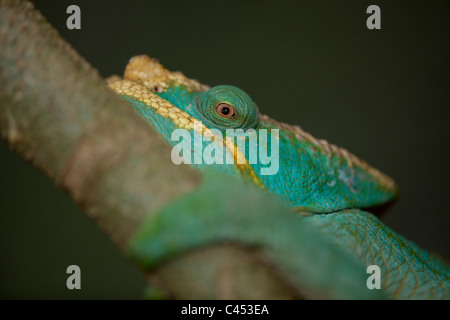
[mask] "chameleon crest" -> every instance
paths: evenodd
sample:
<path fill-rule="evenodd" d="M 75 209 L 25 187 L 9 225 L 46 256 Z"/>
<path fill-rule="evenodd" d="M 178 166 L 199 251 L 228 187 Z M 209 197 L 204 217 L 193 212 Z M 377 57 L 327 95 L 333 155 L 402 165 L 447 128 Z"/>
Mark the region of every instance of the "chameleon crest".
<path fill-rule="evenodd" d="M 299 127 L 278 122 L 265 115 L 259 113 L 257 106 L 247 93 L 237 87 L 226 85 L 210 87 L 188 78 L 180 72 L 172 72 L 166 69 L 157 61 L 145 55 L 133 57 L 126 68 L 123 78 L 113 77 L 108 80 L 110 88 L 132 104 L 142 116 L 172 144 L 171 136 L 173 131 L 180 128 L 212 137 L 212 130 L 217 129 L 223 132 L 227 129 L 242 129 L 236 140 L 246 142 L 240 144 L 233 140 L 226 139 L 222 140 L 227 153 L 231 153 L 236 161 L 232 164 L 214 164 L 216 168 L 253 182 L 285 201 L 297 209 L 319 213 L 328 213 L 344 209 L 369 207 L 382 204 L 396 196 L 396 186 L 393 180 L 346 150 L 321 139 L 317 139 Z M 254 152 L 248 145 L 252 140 L 261 145 L 258 133 L 261 129 L 266 130 L 276 129 L 279 133 L 277 137 L 272 137 L 268 132 L 268 140 L 279 145 L 279 170 L 273 174 L 261 174 L 264 165 L 259 161 L 249 162 Z M 197 121 L 201 121 L 201 127 L 193 126 Z M 208 165 L 199 165 L 199 170 Z"/>

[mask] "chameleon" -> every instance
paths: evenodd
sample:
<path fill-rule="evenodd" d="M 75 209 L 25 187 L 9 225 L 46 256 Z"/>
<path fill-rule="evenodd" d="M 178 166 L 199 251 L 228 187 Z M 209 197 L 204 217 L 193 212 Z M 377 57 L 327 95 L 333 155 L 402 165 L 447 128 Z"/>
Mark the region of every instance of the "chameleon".
<path fill-rule="evenodd" d="M 450 286 L 448 264 L 427 252 L 383 224 L 375 215 L 364 210 L 390 202 L 397 196 L 398 188 L 394 180 L 343 148 L 334 145 L 323 139 L 318 139 L 298 126 L 279 122 L 259 112 L 257 105 L 245 91 L 232 85 L 221 85 L 210 87 L 187 77 L 182 72 L 170 72 L 157 60 L 145 55 L 132 57 L 126 67 L 123 77 L 113 76 L 107 79 L 108 87 L 126 101 L 171 145 L 177 144 L 171 137 L 175 129 L 184 129 L 195 139 L 208 136 L 210 141 L 223 145 L 226 154 L 234 159 L 232 163 L 207 165 L 203 163 L 193 164 L 199 171 L 207 173 L 212 169 L 256 187 L 273 196 L 299 215 L 304 221 L 324 234 L 337 246 L 357 259 L 363 266 L 378 265 L 381 271 L 381 286 L 388 299 L 448 299 Z M 263 143 L 258 133 L 261 129 L 267 130 L 270 142 L 279 144 L 279 168 L 275 174 L 261 174 L 264 165 L 261 161 L 251 162 L 252 150 L 246 147 L 253 139 L 260 147 Z M 242 129 L 236 135 L 236 139 L 223 139 L 215 141 L 212 131 L 217 130 L 224 135 L 227 129 Z M 136 243 L 154 241 L 156 236 L 148 237 L 143 230 Z M 185 236 L 180 242 L 180 246 L 194 241 Z M 272 134 L 274 128 L 278 133 L 274 140 Z M 190 223 L 180 224 L 182 229 Z M 202 139 L 202 149 L 206 147 Z M 168 209 L 167 220 L 171 213 Z M 196 151 L 192 149 L 192 157 Z"/>

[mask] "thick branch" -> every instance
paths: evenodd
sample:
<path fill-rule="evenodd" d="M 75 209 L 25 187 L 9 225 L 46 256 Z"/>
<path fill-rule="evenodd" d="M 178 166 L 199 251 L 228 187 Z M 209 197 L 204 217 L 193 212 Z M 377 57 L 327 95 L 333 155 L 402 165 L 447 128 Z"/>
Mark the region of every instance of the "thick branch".
<path fill-rule="evenodd" d="M 285 298 L 298 297 L 298 291 L 310 296 L 340 297 L 339 288 L 349 288 L 345 278 L 335 276 L 342 269 L 359 270 L 361 266 L 328 242 L 312 231 L 299 217 L 278 204 L 271 207 L 267 195 L 260 192 L 248 193 L 247 187 L 230 185 L 240 200 L 229 205 L 229 201 L 216 191 L 222 180 L 203 187 L 203 191 L 180 200 L 181 208 L 168 206 L 175 199 L 197 188 L 199 176 L 192 168 L 172 165 L 169 146 L 123 102 L 107 89 L 104 81 L 94 69 L 73 50 L 29 3 L 22 1 L 0 0 L 0 132 L 13 148 L 40 168 L 57 184 L 67 190 L 78 204 L 126 251 L 133 235 L 157 212 L 167 211 L 160 216 L 168 234 L 160 237 L 173 252 L 172 232 L 175 239 L 182 239 L 177 247 L 192 249 L 157 266 L 151 274 L 155 281 L 179 298 Z M 362 280 L 352 275 L 353 296 L 360 296 Z M 216 233 L 222 233 L 225 240 L 241 240 L 226 244 L 214 242 Z M 275 265 L 284 260 L 283 276 L 278 275 Z M 315 265 L 338 266 L 334 273 Z M 258 243 L 261 250 L 249 250 L 249 244 Z M 272 261 L 261 259 L 260 251 L 265 253 Z M 280 232 L 272 234 L 274 224 Z M 196 243 L 199 238 L 209 242 Z M 303 283 L 308 290 L 300 290 Z M 319 279 L 316 285 L 311 279 Z M 200 226 L 192 231 L 191 226 Z M 197 248 L 206 244 L 210 247 Z"/>
<path fill-rule="evenodd" d="M 148 214 L 177 196 L 193 189 L 198 179 L 197 174 L 189 168 L 171 165 L 169 148 L 151 128 L 147 125 L 123 102 L 106 88 L 104 81 L 94 69 L 71 48 L 28 2 L 0 0 L 0 128 L 2 135 L 13 148 L 40 168 L 60 186 L 66 189 L 88 214 L 97 220 L 99 225 L 123 248 L 129 237 Z"/>
<path fill-rule="evenodd" d="M 10 146 L 41 169 L 58 185 L 66 189 L 74 199 L 123 250 L 127 251 L 130 238 L 138 227 L 160 208 L 175 198 L 196 188 L 200 178 L 192 168 L 172 165 L 169 146 L 119 98 L 107 89 L 104 81 L 97 72 L 67 44 L 34 8 L 29 2 L 0 0 L 0 132 Z M 244 247 L 218 245 L 175 258 L 158 269 L 157 273 L 152 275 L 152 282 L 165 289 L 176 298 L 212 298 L 263 297 L 282 298 L 292 297 L 291 290 L 284 285 L 272 271 L 252 255 L 248 256 Z M 183 281 L 173 281 L 182 273 Z M 198 273 L 199 267 L 203 268 L 209 272 Z M 242 279 L 247 279 L 251 284 L 245 285 Z M 265 281 L 259 281 L 264 274 Z"/>

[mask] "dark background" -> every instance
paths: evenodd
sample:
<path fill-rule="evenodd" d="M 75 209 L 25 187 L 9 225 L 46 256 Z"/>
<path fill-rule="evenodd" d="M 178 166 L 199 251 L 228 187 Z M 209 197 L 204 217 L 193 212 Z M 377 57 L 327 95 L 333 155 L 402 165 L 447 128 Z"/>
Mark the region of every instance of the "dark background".
<path fill-rule="evenodd" d="M 129 58 L 137 54 L 145 53 L 157 58 L 169 69 L 182 71 L 188 76 L 210 85 L 231 84 L 245 89 L 258 104 L 261 111 L 280 121 L 301 125 L 306 131 L 346 148 L 394 178 L 400 186 L 400 198 L 382 219 L 386 224 L 424 248 L 450 259 L 449 236 L 449 150 L 448 137 L 450 68 L 449 53 L 450 26 L 448 18 L 450 3 L 446 1 L 413 2 L 409 1 L 299 1 L 294 4 L 269 1 L 187 1 L 176 3 L 168 1 L 33 1 L 47 19 L 73 47 L 106 77 L 112 74 L 121 74 Z M 109 240 L 70 199 L 39 171 L 10 151 L 2 140 L 0 146 L 0 298 L 142 298 L 145 280 L 133 263 L 122 256 Z M 80 265 L 82 274 L 82 290 L 69 291 L 66 287 L 66 267 L 72 264 Z M 380 5 L 382 30 L 368 30 L 366 26 L 366 8 L 372 4 Z M 81 30 L 67 30 L 66 25 L 66 9 L 72 3 L 81 7 Z"/>

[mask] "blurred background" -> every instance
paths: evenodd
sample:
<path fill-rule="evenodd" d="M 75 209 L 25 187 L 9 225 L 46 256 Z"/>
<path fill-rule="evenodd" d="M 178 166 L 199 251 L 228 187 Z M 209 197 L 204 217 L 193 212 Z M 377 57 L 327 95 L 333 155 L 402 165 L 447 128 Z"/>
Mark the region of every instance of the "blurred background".
<path fill-rule="evenodd" d="M 178 70 L 209 85 L 228 84 L 239 86 L 250 94 L 262 112 L 280 121 L 297 124 L 315 136 L 344 147 L 395 179 L 400 187 L 400 198 L 381 219 L 397 232 L 428 250 L 450 260 L 449 235 L 449 124 L 450 25 L 448 21 L 450 1 L 413 2 L 409 1 L 298 1 L 290 4 L 270 1 L 182 1 L 43 1 L 31 1 L 69 43 L 105 77 L 122 73 L 129 57 L 144 53 L 157 58 L 170 70 Z M 0 141 L 0 298 L 7 299 L 94 299 L 142 299 L 146 282 L 137 267 L 114 247 L 111 242 L 81 210 L 43 174 L 10 150 L 4 141 Z M 66 287 L 66 267 L 74 263 L 81 268 L 82 290 L 69 291 Z M 66 7 L 76 3 L 81 9 L 81 30 L 67 30 L 66 25 Z M 381 8 L 381 30 L 367 30 L 367 6 L 375 4 Z"/>

